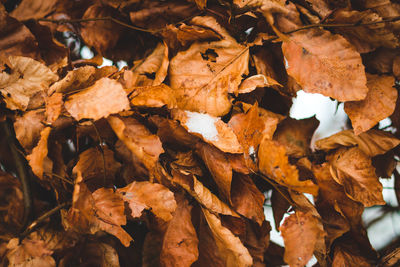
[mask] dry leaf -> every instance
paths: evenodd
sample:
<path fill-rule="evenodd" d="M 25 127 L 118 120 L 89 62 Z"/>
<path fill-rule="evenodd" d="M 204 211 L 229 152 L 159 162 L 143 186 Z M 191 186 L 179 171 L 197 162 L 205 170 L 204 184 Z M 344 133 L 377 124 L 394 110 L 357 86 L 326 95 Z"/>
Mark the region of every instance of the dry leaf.
<path fill-rule="evenodd" d="M 193 112 L 188 111 L 174 110 L 172 115 L 174 119 L 178 120 L 181 124 L 188 132 L 193 133 L 201 137 L 204 141 L 213 145 L 222 151 L 228 153 L 242 153 L 243 151 L 242 147 L 238 141 L 237 137 L 231 128 L 220 119 L 203 113 Z"/>
<path fill-rule="evenodd" d="M 238 266 L 242 267 L 247 266 L 252 266 L 253 260 L 247 249 L 241 242 L 239 238 L 234 235 L 230 230 L 222 226 L 220 219 L 205 209 L 202 209 L 204 215 L 210 228 L 212 233 L 218 249 L 223 260 L 226 266 Z"/>
<path fill-rule="evenodd" d="M 198 240 L 196 231 L 191 221 L 191 211 L 192 207 L 184 197 L 181 194 L 177 199 L 177 207 L 173 217 L 169 224 L 164 236 L 160 258 L 161 266 L 190 266 L 197 260 L 199 255 L 198 248 Z"/>
<path fill-rule="evenodd" d="M 158 160 L 160 154 L 164 152 L 162 145 L 158 137 L 152 134 L 147 128 L 134 118 L 119 118 L 115 116 L 111 116 L 107 119 L 110 125 L 118 137 L 129 149 L 143 164 L 148 170 L 150 172 L 154 169 L 155 165 Z"/>
<path fill-rule="evenodd" d="M 341 147 L 341 146 L 348 147 L 356 146 L 367 155 L 371 157 L 383 154 L 400 144 L 400 140 L 388 132 L 372 129 L 368 131 L 355 136 L 353 130 L 345 130 L 323 139 L 318 140 L 316 143 L 316 148 L 326 151 L 332 150 Z"/>
<path fill-rule="evenodd" d="M 224 40 L 207 43 L 195 43 L 187 50 L 179 53 L 171 60 L 170 65 L 169 74 L 171 87 L 176 91 L 177 104 L 179 108 L 199 112 L 204 112 L 214 116 L 222 116 L 229 112 L 231 106 L 231 102 L 228 98 L 228 92 L 232 93 L 237 92 L 243 74 L 247 73 L 248 69 L 248 49 L 239 44 L 211 17 L 196 17 L 192 21 L 197 24 L 212 28 L 224 37 Z"/>
<path fill-rule="evenodd" d="M 164 84 L 159 84 L 161 85 L 153 86 L 135 87 L 131 93 L 129 97 L 130 99 L 130 103 L 134 106 L 154 108 L 158 108 L 166 106 L 170 109 L 177 107 L 176 100 L 174 95 L 174 91 L 168 86 Z"/>
<path fill-rule="evenodd" d="M 56 121 L 60 115 L 63 107 L 63 103 L 62 94 L 60 93 L 55 93 L 47 98 L 46 99 L 46 110 L 45 114 L 47 119 L 46 118 L 46 122 L 50 124 Z"/>
<path fill-rule="evenodd" d="M 125 92 L 121 84 L 114 80 L 107 78 L 103 78 L 99 80 L 92 86 L 78 93 L 71 95 L 64 105 L 66 109 L 76 120 L 89 119 L 97 120 L 101 118 L 109 116 L 110 114 L 117 113 L 121 111 L 129 109 L 129 101 Z"/>
<path fill-rule="evenodd" d="M 49 85 L 57 80 L 59 77 L 43 64 L 31 58 L 18 56 L 9 56 L 9 60 L 11 72 L 9 73 L 4 71 L 0 73 L 0 91 L 5 99 L 8 108 L 15 110 L 17 109 L 22 110 L 26 110 L 30 100 L 35 94 L 42 92 L 47 93 Z"/>
<path fill-rule="evenodd" d="M 356 148 L 342 149 L 338 150 L 330 159 L 331 165 L 332 163 L 331 171 L 334 178 L 339 184 L 343 185 L 346 193 L 351 199 L 361 202 L 367 207 L 375 205 L 383 205 L 386 203 L 383 199 L 382 191 L 383 187 L 375 173 L 375 169 L 372 165 L 371 160 L 368 156 L 359 149 L 355 147 Z"/>
<path fill-rule="evenodd" d="M 309 180 L 305 181 L 300 181 L 299 178 L 298 170 L 295 166 L 290 164 L 287 156 L 285 147 L 281 145 L 275 141 L 264 138 L 262 141 L 258 152 L 259 164 L 259 170 L 273 180 L 282 185 L 300 192 L 309 193 L 317 196 L 318 187 L 313 182 Z"/>
<path fill-rule="evenodd" d="M 16 136 L 19 142 L 28 153 L 30 153 L 32 149 L 36 145 L 40 138 L 40 132 L 46 127 L 40 122 L 44 121 L 45 117 L 44 110 L 42 109 L 38 109 L 36 110 L 28 111 L 21 116 L 17 116 L 14 124 L 14 128 Z"/>
<path fill-rule="evenodd" d="M 301 267 L 306 265 L 311 258 L 313 254 L 317 240 L 324 234 L 318 226 L 318 219 L 309 213 L 297 212 L 293 214 L 286 218 L 284 222 L 280 228 L 284 240 L 285 246 L 285 251 L 284 258 L 285 262 L 292 266 L 297 266 Z"/>
<path fill-rule="evenodd" d="M 41 179 L 43 179 L 45 173 L 51 173 L 52 171 L 53 162 L 48 158 L 48 139 L 51 131 L 51 127 L 47 127 L 42 130 L 40 134 L 41 136 L 39 141 L 36 147 L 34 148 L 33 149 L 31 154 L 27 156 L 27 159 L 31 167 L 34 174 Z"/>
<path fill-rule="evenodd" d="M 177 206 L 173 193 L 167 188 L 160 184 L 147 182 L 133 182 L 125 187 L 117 190 L 117 193 L 122 195 L 123 200 L 128 203 L 131 210 L 131 216 L 135 218 L 140 217 L 144 209 L 149 209 L 158 217 L 165 221 L 169 221 L 173 218 L 172 213 L 176 210 Z"/>
<path fill-rule="evenodd" d="M 360 55 L 354 49 L 344 38 L 339 35 L 332 34 L 327 31 L 319 29 L 310 29 L 292 34 L 289 41 L 283 43 L 282 48 L 285 59 L 285 66 L 287 71 L 302 87 L 305 92 L 312 93 L 319 93 L 331 97 L 340 101 L 355 101 L 364 99 L 367 95 L 368 91 L 366 78 Z"/>
<path fill-rule="evenodd" d="M 345 110 L 352 122 L 355 134 L 357 135 L 368 130 L 380 121 L 391 115 L 395 109 L 397 97 L 397 89 L 393 87 L 394 85 L 394 77 L 390 76 L 369 75 L 367 77 L 367 85 L 369 89 L 367 96 L 364 100 L 355 102 L 347 102 L 343 105 Z"/>

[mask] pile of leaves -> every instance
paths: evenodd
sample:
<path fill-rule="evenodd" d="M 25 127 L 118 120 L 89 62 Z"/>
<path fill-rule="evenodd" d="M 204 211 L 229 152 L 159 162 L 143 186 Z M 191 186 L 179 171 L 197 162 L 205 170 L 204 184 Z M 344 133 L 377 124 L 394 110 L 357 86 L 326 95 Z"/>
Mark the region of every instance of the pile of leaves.
<path fill-rule="evenodd" d="M 304 266 L 314 254 L 320 266 L 393 266 L 400 257 L 398 252 L 383 258 L 371 246 L 361 216 L 366 207 L 385 204 L 379 179 L 395 175 L 397 196 L 400 201 L 400 179 L 395 167 L 399 156 L 400 116 L 396 78 L 400 78 L 400 4 L 387 0 L 293 0 L 174 1 L 138 0 L 38 0 L 4 1 L 0 1 L 0 193 L 0 258 L 4 266 L 275 266 L 283 265 Z M 320 122 L 314 117 L 297 121 L 287 115 L 298 90 L 321 94 L 342 102 L 351 122 L 349 128 L 327 138 L 316 141 L 314 150 L 310 148 L 311 139 Z M 270 196 L 275 223 L 284 240 L 284 248 L 268 240 L 271 227 L 264 214 L 265 195 Z M 390 116 L 392 123 L 390 131 L 379 129 L 378 122 Z M 120 69 L 115 66 L 100 67 L 104 57 L 126 66 Z M 94 57 L 86 60 L 79 53 L 85 45 L 93 50 Z"/>

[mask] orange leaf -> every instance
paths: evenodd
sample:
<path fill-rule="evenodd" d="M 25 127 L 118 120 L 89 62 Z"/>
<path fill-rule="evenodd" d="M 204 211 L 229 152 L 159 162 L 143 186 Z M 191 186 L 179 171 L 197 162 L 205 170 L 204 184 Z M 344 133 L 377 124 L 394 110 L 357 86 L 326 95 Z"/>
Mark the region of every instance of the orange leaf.
<path fill-rule="evenodd" d="M 397 97 L 397 89 L 393 87 L 394 85 L 394 76 L 382 76 L 370 74 L 366 76 L 368 80 L 367 85 L 369 89 L 368 93 L 365 99 L 361 101 L 346 102 L 344 105 L 344 110 L 348 115 L 352 122 L 355 134 L 357 135 L 370 129 L 380 121 L 391 115 L 395 109 Z"/>

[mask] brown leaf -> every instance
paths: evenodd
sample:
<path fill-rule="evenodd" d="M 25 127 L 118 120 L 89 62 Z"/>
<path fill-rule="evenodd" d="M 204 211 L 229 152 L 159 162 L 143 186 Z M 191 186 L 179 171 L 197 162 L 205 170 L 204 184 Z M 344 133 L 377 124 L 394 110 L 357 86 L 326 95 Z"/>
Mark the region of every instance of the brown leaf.
<path fill-rule="evenodd" d="M 232 116 L 228 124 L 230 128 L 232 128 L 237 137 L 239 142 L 243 148 L 247 166 L 252 167 L 255 171 L 257 168 L 257 151 L 260 143 L 263 137 L 266 136 L 266 138 L 271 138 L 274 132 L 279 121 L 279 117 L 273 115 L 275 114 L 271 112 L 264 114 L 260 114 L 260 110 L 257 103 L 248 109 L 246 113 L 239 113 Z"/>
<path fill-rule="evenodd" d="M 40 139 L 40 132 L 46 127 L 42 123 L 45 119 L 44 109 L 38 109 L 36 110 L 29 111 L 20 116 L 16 116 L 16 119 L 14 123 L 14 128 L 16 136 L 19 142 L 26 151 L 26 152 L 30 153 Z"/>
<path fill-rule="evenodd" d="M 132 105 L 142 107 L 158 108 L 166 106 L 170 109 L 177 107 L 176 100 L 174 95 L 174 91 L 168 86 L 164 84 L 159 84 L 161 85 L 153 86 L 135 87 L 129 97 Z"/>
<path fill-rule="evenodd" d="M 288 210 L 290 206 L 290 204 L 287 200 L 282 194 L 284 194 L 276 190 L 272 191 L 271 199 L 271 203 L 272 209 L 275 225 L 276 230 L 279 231 L 279 227 L 282 220 L 285 214 Z"/>
<path fill-rule="evenodd" d="M 76 176 L 79 172 L 83 179 L 86 185 L 93 191 L 101 187 L 112 186 L 114 182 L 117 171 L 120 169 L 121 165 L 119 162 L 115 161 L 113 151 L 104 146 L 101 148 L 91 148 L 86 150 L 79 155 L 79 159 L 72 171 Z"/>
<path fill-rule="evenodd" d="M 215 241 L 221 257 L 226 266 L 252 266 L 253 260 L 247 249 L 241 242 L 239 238 L 234 235 L 230 230 L 221 225 L 221 222 L 219 218 L 206 210 L 207 209 L 202 209 L 204 215 L 213 235 Z"/>
<path fill-rule="evenodd" d="M 332 165 L 331 170 L 333 177 L 339 184 L 343 185 L 346 193 L 351 199 L 361 202 L 367 207 L 375 205 L 381 205 L 385 204 L 382 194 L 383 187 L 375 173 L 375 169 L 372 165 L 371 159 L 358 148 L 354 147 L 354 148 L 345 149 L 343 148 L 339 150 L 333 155 L 331 156 L 330 161 Z"/>
<path fill-rule="evenodd" d="M 264 210 L 263 206 L 265 198 L 264 196 L 258 189 L 251 178 L 247 175 L 240 174 L 236 174 L 233 176 L 232 185 L 231 196 L 233 207 L 238 213 L 256 222 L 261 226 L 265 219 Z"/>
<path fill-rule="evenodd" d="M 183 188 L 202 205 L 209 210 L 214 213 L 229 215 L 236 217 L 240 216 L 226 204 L 223 202 L 206 187 L 193 175 L 186 175 L 181 172 L 173 170 L 172 172 L 173 176 L 172 182 L 179 184 Z"/>
<path fill-rule="evenodd" d="M 62 94 L 60 93 L 54 93 L 54 94 L 46 98 L 46 113 L 45 111 L 46 118 L 46 122 L 51 124 L 51 123 L 55 122 L 60 115 L 63 107 L 63 103 Z"/>
<path fill-rule="evenodd" d="M 117 24 L 110 20 L 102 20 L 100 21 L 91 21 L 82 23 L 81 35 L 86 44 L 90 46 L 95 48 L 99 53 L 104 54 L 108 49 L 112 49 L 116 44 L 122 34 L 124 29 L 121 25 Z M 118 13 L 111 7 L 106 5 L 100 4 L 94 4 L 87 9 L 83 15 L 82 19 L 94 18 L 111 17 L 115 17 Z"/>
<path fill-rule="evenodd" d="M 247 48 L 240 45 L 211 17 L 197 17 L 192 20 L 197 24 L 212 28 L 224 37 L 224 40 L 207 43 L 194 43 L 188 50 L 180 52 L 171 60 L 169 72 L 170 82 L 171 87 L 176 91 L 177 103 L 179 108 L 192 111 L 208 113 L 213 116 L 222 116 L 229 112 L 232 104 L 228 98 L 228 93 L 236 93 L 239 85 L 242 79 L 242 74 L 247 73 L 249 53 Z"/>
<path fill-rule="evenodd" d="M 347 27 L 339 28 L 337 32 L 344 36 L 357 50 L 360 53 L 367 53 L 373 51 L 376 47 L 394 48 L 398 47 L 399 43 L 392 30 L 383 23 L 377 23 L 377 24 L 355 27 Z M 327 20 L 331 23 L 344 24 L 361 24 L 382 21 L 382 17 L 370 10 L 363 11 L 351 10 L 352 11 L 344 10 L 338 10 Z"/>
<path fill-rule="evenodd" d="M 351 240 L 347 239 L 345 243 L 340 244 L 336 246 L 335 247 L 333 256 L 332 267 L 358 266 L 361 267 L 368 267 L 377 266 L 361 255 L 359 251 L 350 244 Z"/>
<path fill-rule="evenodd" d="M 242 153 L 243 151 L 242 147 L 238 141 L 237 137 L 232 129 L 225 123 L 219 118 L 211 116 L 207 114 L 195 112 L 177 110 L 173 110 L 172 115 L 174 119 L 178 120 L 185 129 L 189 132 L 201 137 L 204 141 L 213 145 L 222 151 L 228 153 Z"/>
<path fill-rule="evenodd" d="M 286 218 L 284 222 L 280 228 L 284 240 L 285 246 L 285 251 L 284 258 L 285 262 L 292 266 L 297 266 L 301 267 L 306 265 L 311 258 L 317 242 L 317 239 L 324 235 L 324 234 L 318 226 L 318 219 L 311 215 L 310 213 L 297 212 L 293 214 Z"/>
<path fill-rule="evenodd" d="M 121 84 L 114 80 L 107 78 L 103 78 L 99 80 L 92 86 L 78 93 L 71 95 L 64 105 L 66 109 L 76 120 L 89 119 L 97 120 L 101 118 L 109 116 L 110 114 L 117 113 L 121 111 L 129 109 L 129 101 L 125 92 Z"/>
<path fill-rule="evenodd" d="M 172 213 L 176 210 L 177 206 L 173 193 L 167 188 L 160 184 L 147 182 L 145 181 L 143 182 L 134 182 L 130 184 L 123 188 L 117 190 L 117 193 L 122 195 L 123 200 L 128 203 L 131 210 L 131 216 L 135 218 L 140 217 L 144 209 L 149 209 L 158 217 L 165 221 L 169 221 L 173 218 Z"/>
<path fill-rule="evenodd" d="M 23 221 L 24 211 L 23 194 L 22 190 L 21 185 L 18 179 L 14 177 L 7 173 L 0 171 L 0 194 L 3 199 L 0 206 L 0 220 L 3 226 L 1 227 L 12 227 L 19 230 Z"/>
<path fill-rule="evenodd" d="M 124 214 L 124 202 L 121 196 L 113 191 L 113 189 L 100 188 L 92 194 L 82 181 L 83 179 L 79 171 L 78 173 L 78 177 L 76 181 L 73 194 L 72 205 L 67 216 L 67 229 L 72 229 L 81 232 L 94 234 L 99 231 L 103 230 L 117 237 L 124 246 L 128 247 L 132 239 L 127 232 L 125 232 L 121 226 L 126 224 L 126 217 Z"/>
<path fill-rule="evenodd" d="M 329 137 L 316 141 L 316 148 L 326 151 L 332 150 L 341 147 L 341 146 L 348 147 L 356 146 L 367 155 L 371 157 L 383 154 L 391 150 L 400 144 L 400 140 L 388 132 L 372 129 L 365 132 L 355 136 L 353 130 L 345 130 L 335 134 Z"/>
<path fill-rule="evenodd" d="M 150 55 L 143 59 L 138 61 L 134 61 L 134 67 L 130 70 L 124 71 L 124 84 L 126 88 L 130 89 L 137 86 L 156 86 L 161 85 L 165 78 L 167 74 L 169 64 L 168 51 L 168 47 L 163 43 L 159 43 Z"/>
<path fill-rule="evenodd" d="M 31 58 L 18 56 L 8 56 L 11 72 L 9 73 L 4 71 L 0 73 L 0 92 L 2 93 L 8 108 L 15 110 L 17 109 L 22 110 L 26 110 L 30 100 L 34 95 L 41 92 L 46 93 L 50 84 L 55 82 L 59 77 L 55 74 L 43 64 Z"/>
<path fill-rule="evenodd" d="M 27 156 L 27 159 L 31 167 L 34 174 L 41 179 L 43 179 L 45 173 L 51 173 L 52 171 L 53 162 L 47 157 L 48 155 L 48 139 L 51 131 L 51 127 L 47 127 L 42 130 L 40 134 L 41 136 L 39 141 L 36 147 L 34 148 L 33 149 L 31 154 Z"/>
<path fill-rule="evenodd" d="M 312 93 L 319 93 L 336 99 L 339 101 L 355 101 L 364 99 L 367 95 L 368 89 L 366 85 L 366 78 L 363 65 L 360 56 L 348 42 L 342 36 L 332 34 L 327 31 L 320 29 L 309 29 L 292 34 L 289 41 L 285 41 L 282 46 L 283 53 L 285 57 L 285 66 L 289 75 L 291 75 L 302 87 L 305 92 Z"/>
<path fill-rule="evenodd" d="M 116 67 L 110 66 L 106 66 L 102 68 L 96 68 L 92 66 L 83 66 L 70 71 L 67 74 L 64 78 L 51 85 L 49 89 L 49 95 L 55 92 L 62 93 L 67 93 L 79 91 L 92 85 L 100 78 L 108 76 L 117 71 Z"/>
<path fill-rule="evenodd" d="M 364 100 L 355 102 L 346 102 L 344 105 L 344 110 L 348 115 L 352 122 L 355 134 L 357 135 L 368 130 L 380 121 L 391 115 L 395 109 L 397 97 L 397 89 L 393 87 L 394 85 L 394 77 L 390 76 L 369 75 L 367 77 L 367 86 L 369 89 L 367 96 Z"/>
<path fill-rule="evenodd" d="M 110 125 L 118 137 L 129 149 L 143 164 L 148 170 L 150 172 L 154 169 L 155 165 L 158 160 L 160 154 L 164 152 L 162 145 L 158 137 L 152 134 L 147 128 L 134 118 L 121 118 L 114 116 L 108 117 L 108 121 Z"/>
<path fill-rule="evenodd" d="M 25 21 L 31 19 L 37 19 L 42 18 L 49 14 L 51 12 L 55 10 L 57 1 L 55 0 L 42 0 L 38 1 L 34 0 L 23 0 L 18 5 L 11 13 L 10 15 L 17 19 L 21 21 Z"/>
<path fill-rule="evenodd" d="M 274 140 L 278 141 L 280 144 L 285 146 L 287 155 L 293 156 L 298 158 L 306 156 L 310 153 L 310 147 L 311 139 L 315 130 L 319 127 L 319 121 L 314 117 L 306 119 L 298 120 L 287 118 L 280 123 L 277 128 L 274 134 Z"/>
<path fill-rule="evenodd" d="M 24 56 L 39 60 L 41 59 L 38 44 L 34 36 L 25 25 L 9 15 L 2 4 L 0 7 L 0 49 L 4 55 Z"/>
<path fill-rule="evenodd" d="M 241 82 L 238 89 L 238 93 L 242 94 L 245 93 L 249 93 L 255 90 L 256 88 L 269 87 L 276 85 L 282 86 L 276 81 L 272 78 L 266 76 L 262 74 L 258 74 L 247 78 Z"/>
<path fill-rule="evenodd" d="M 53 251 L 48 249 L 44 241 L 39 239 L 24 239 L 20 245 L 18 238 L 12 238 L 7 245 L 8 252 L 7 252 L 6 256 L 9 262 L 9 266 L 32 266 L 55 267 L 56 263 L 52 255 Z"/>
<path fill-rule="evenodd" d="M 305 181 L 299 181 L 299 175 L 298 170 L 295 166 L 290 164 L 287 156 L 285 147 L 281 145 L 275 141 L 264 138 L 261 143 L 258 153 L 259 163 L 259 170 L 273 180 L 282 185 L 301 192 L 317 195 L 318 187 L 313 182 L 309 180 Z"/>
<path fill-rule="evenodd" d="M 196 147 L 196 152 L 202 159 L 209 170 L 215 181 L 217 185 L 222 198 L 226 202 L 230 203 L 231 199 L 230 197 L 232 177 L 232 168 L 228 160 L 224 154 L 219 150 L 213 146 L 203 143 L 198 143 Z"/>
<path fill-rule="evenodd" d="M 174 216 L 170 222 L 164 236 L 160 258 L 161 266 L 191 266 L 199 257 L 198 246 L 199 241 L 197 237 L 197 234 L 191 220 L 192 216 L 191 215 L 192 206 L 190 206 L 187 200 L 181 195 L 176 197 L 178 204 Z"/>

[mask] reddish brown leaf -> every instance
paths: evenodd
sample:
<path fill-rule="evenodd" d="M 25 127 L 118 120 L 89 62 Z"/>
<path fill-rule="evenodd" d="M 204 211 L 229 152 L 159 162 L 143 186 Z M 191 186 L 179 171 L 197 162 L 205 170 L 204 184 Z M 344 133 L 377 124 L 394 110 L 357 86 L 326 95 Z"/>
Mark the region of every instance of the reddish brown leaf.
<path fill-rule="evenodd" d="M 16 137 L 25 150 L 30 153 L 40 139 L 40 132 L 46 127 L 42 123 L 45 119 L 44 109 L 38 109 L 36 110 L 28 111 L 21 116 L 17 116 L 14 124 L 14 128 Z"/>
<path fill-rule="evenodd" d="M 170 109 L 177 107 L 174 92 L 171 88 L 164 84 L 159 84 L 161 85 L 155 86 L 135 87 L 129 97 L 130 101 L 133 106 L 156 108 L 166 106 Z"/>
<path fill-rule="evenodd" d="M 390 76 L 369 75 L 367 77 L 367 85 L 369 89 L 368 93 L 365 99 L 361 101 L 345 103 L 344 107 L 345 111 L 351 119 L 355 134 L 357 135 L 368 130 L 380 121 L 391 115 L 394 112 L 397 98 L 397 89 L 394 88 L 394 77 Z"/>
<path fill-rule="evenodd" d="M 133 182 L 125 187 L 117 190 L 117 193 L 121 195 L 124 201 L 128 203 L 131 210 L 131 217 L 137 218 L 141 216 L 143 209 L 149 209 L 158 217 L 165 221 L 169 221 L 173 218 L 172 213 L 176 210 L 177 206 L 173 193 L 167 188 L 160 184 L 147 182 Z"/>
<path fill-rule="evenodd" d="M 27 156 L 27 159 L 31 167 L 34 174 L 42 180 L 45 172 L 50 173 L 52 172 L 52 168 L 53 162 L 47 157 L 48 153 L 48 139 L 51 131 L 51 127 L 46 127 L 40 133 L 41 137 L 36 147 L 34 148 L 33 149 L 31 154 Z"/>
<path fill-rule="evenodd" d="M 284 222 L 280 228 L 285 244 L 285 251 L 284 258 L 285 262 L 292 266 L 297 266 L 301 267 L 307 264 L 311 258 L 318 239 L 325 234 L 318 226 L 318 219 L 311 215 L 310 213 L 297 212 L 293 214 L 286 218 Z"/>

